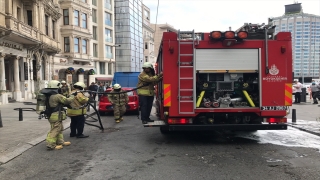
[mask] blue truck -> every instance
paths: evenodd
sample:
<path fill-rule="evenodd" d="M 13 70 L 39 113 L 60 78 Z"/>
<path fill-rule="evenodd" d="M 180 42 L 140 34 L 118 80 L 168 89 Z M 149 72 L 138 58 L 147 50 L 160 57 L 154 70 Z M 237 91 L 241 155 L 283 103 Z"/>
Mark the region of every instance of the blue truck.
<path fill-rule="evenodd" d="M 122 87 L 135 88 L 138 82 L 138 75 L 141 73 L 139 72 L 115 72 L 114 75 L 113 79 L 112 84 L 111 86 L 115 84 L 120 84 Z"/>

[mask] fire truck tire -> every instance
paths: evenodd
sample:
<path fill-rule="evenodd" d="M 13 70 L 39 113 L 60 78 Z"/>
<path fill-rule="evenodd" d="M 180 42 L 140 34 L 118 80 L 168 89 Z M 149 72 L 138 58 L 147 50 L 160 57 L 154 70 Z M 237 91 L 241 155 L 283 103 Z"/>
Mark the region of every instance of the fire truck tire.
<path fill-rule="evenodd" d="M 161 134 L 164 134 L 165 135 L 170 133 L 169 128 L 165 126 L 161 126 L 160 129 Z"/>

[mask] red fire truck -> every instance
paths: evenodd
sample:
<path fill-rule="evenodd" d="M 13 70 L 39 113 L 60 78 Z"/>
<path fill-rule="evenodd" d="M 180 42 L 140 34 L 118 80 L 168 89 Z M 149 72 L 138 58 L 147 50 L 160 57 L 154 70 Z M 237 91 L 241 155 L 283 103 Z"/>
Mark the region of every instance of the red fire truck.
<path fill-rule="evenodd" d="M 170 131 L 209 130 L 286 130 L 288 109 L 292 104 L 292 59 L 291 32 L 280 32 L 274 36 L 274 26 L 268 25 L 246 24 L 236 31 L 213 31 L 208 33 L 182 32 L 164 32 L 159 51 L 156 67 L 156 72 L 163 72 L 163 80 L 157 85 L 156 102 L 157 115 L 159 120 L 143 125 L 147 127 L 159 127 L 162 133 Z"/>

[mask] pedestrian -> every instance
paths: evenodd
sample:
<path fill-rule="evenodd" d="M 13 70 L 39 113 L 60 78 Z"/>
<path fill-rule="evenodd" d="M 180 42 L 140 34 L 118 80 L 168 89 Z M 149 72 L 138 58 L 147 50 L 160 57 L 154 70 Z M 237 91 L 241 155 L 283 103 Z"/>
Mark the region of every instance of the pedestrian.
<path fill-rule="evenodd" d="M 311 91 L 311 95 L 313 99 L 313 104 L 318 104 L 318 103 L 317 99 L 320 87 L 320 86 L 315 83 L 315 81 L 312 81 L 312 83 L 310 87 Z"/>
<path fill-rule="evenodd" d="M 61 85 L 61 89 L 62 95 L 63 95 L 67 97 L 68 97 L 70 93 L 70 89 L 68 85 L 67 86 L 66 81 L 62 80 L 64 81 L 61 81 L 62 87 Z"/>
<path fill-rule="evenodd" d="M 154 98 L 154 89 L 155 91 L 154 85 L 155 85 L 161 80 L 163 76 L 162 71 L 159 75 L 155 75 L 154 71 L 153 66 L 150 62 L 147 62 L 143 64 L 143 71 L 139 74 L 137 87 L 144 86 L 137 90 L 138 96 L 139 94 L 139 103 L 141 114 L 141 119 L 143 124 L 147 124 L 149 122 L 153 122 L 155 121 L 150 119 L 150 114 L 152 109 Z"/>
<path fill-rule="evenodd" d="M 100 99 L 103 94 L 99 94 L 100 93 L 106 92 L 104 91 L 106 90 L 105 87 L 104 88 L 103 83 L 100 83 L 100 84 L 97 91 L 98 92 L 98 101 L 100 101 Z"/>
<path fill-rule="evenodd" d="M 62 121 L 66 119 L 66 115 L 65 111 L 61 110 L 63 105 L 67 105 L 71 103 L 73 100 L 73 98 L 67 98 L 61 94 L 60 83 L 60 82 L 56 80 L 53 80 L 48 83 L 48 88 L 54 90 L 52 91 L 53 95 L 50 96 L 49 101 L 50 108 L 53 108 L 52 113 L 49 118 L 48 120 L 50 124 L 51 128 L 46 138 L 47 148 L 50 150 L 58 150 L 63 148 L 63 146 L 67 146 L 71 144 L 70 142 L 66 141 L 64 141 L 64 138 L 62 133 L 63 129 L 63 126 Z"/>
<path fill-rule="evenodd" d="M 121 121 L 123 121 L 123 115 L 125 114 L 126 110 L 126 105 L 128 104 L 129 100 L 128 94 L 124 91 L 121 89 L 121 85 L 120 84 L 116 84 L 113 86 L 113 90 L 108 95 L 108 99 L 110 103 L 111 103 L 113 107 L 114 113 L 115 122 L 118 123 Z"/>
<path fill-rule="evenodd" d="M 71 132 L 70 133 L 70 137 L 85 138 L 89 137 L 88 135 L 84 135 L 83 133 L 85 121 L 85 116 L 84 116 L 87 112 L 86 107 L 83 106 L 89 101 L 89 98 L 84 95 L 80 90 L 84 90 L 85 86 L 86 87 L 84 83 L 82 82 L 77 82 L 73 85 L 74 89 L 69 96 L 74 97 L 74 100 L 70 105 L 67 110 L 67 114 L 71 119 L 70 128 Z"/>
<path fill-rule="evenodd" d="M 296 88 L 295 99 L 294 103 L 297 104 L 295 103 L 300 103 L 301 99 L 302 85 L 300 82 L 297 81 L 299 80 L 295 80 L 294 83 L 293 87 Z"/>
<path fill-rule="evenodd" d="M 95 83 L 96 82 L 92 82 L 90 86 L 89 87 L 90 92 L 91 90 L 90 94 L 94 101 L 95 101 L 96 95 L 96 93 L 98 88 Z"/>

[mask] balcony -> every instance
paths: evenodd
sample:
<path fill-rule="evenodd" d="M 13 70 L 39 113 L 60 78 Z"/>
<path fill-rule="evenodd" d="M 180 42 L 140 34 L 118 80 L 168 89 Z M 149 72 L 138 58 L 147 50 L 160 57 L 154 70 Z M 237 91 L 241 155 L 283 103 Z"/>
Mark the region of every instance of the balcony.
<path fill-rule="evenodd" d="M 5 20 L 6 26 L 9 30 L 10 32 L 10 36 L 7 36 L 6 39 L 26 45 L 42 45 L 45 50 L 50 52 L 54 52 L 59 51 L 59 42 L 42 33 L 36 28 L 30 26 L 22 22 L 11 16 L 6 16 Z"/>
<path fill-rule="evenodd" d="M 150 36 L 144 35 L 143 38 L 144 36 L 144 41 L 154 41 L 154 38 Z"/>

